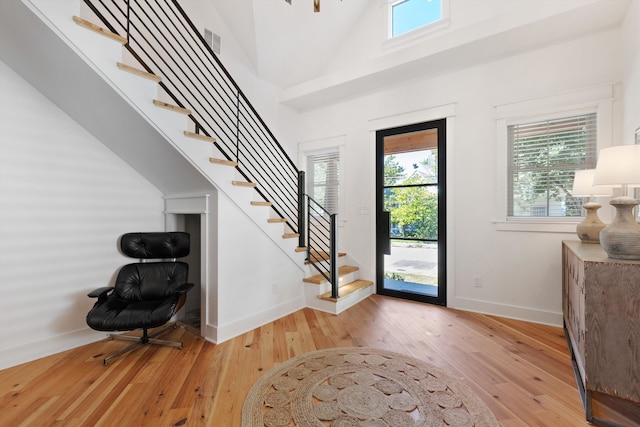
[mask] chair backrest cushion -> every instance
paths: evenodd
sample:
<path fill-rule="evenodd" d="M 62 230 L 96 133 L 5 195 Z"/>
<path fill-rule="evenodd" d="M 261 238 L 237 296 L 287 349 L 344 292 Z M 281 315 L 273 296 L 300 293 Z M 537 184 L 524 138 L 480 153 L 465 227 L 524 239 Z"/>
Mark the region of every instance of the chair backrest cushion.
<path fill-rule="evenodd" d="M 121 238 L 120 244 L 122 252 L 129 257 L 141 259 L 155 259 L 180 258 L 189 255 L 190 247 L 190 237 L 189 233 L 183 232 L 139 232 L 124 234 Z"/>
<path fill-rule="evenodd" d="M 122 267 L 117 276 L 115 286 L 115 291 L 119 298 L 132 301 L 152 300 L 163 299 L 175 293 L 175 289 L 181 285 L 187 283 L 188 277 L 188 266 L 185 262 L 155 262 L 128 264 Z"/>

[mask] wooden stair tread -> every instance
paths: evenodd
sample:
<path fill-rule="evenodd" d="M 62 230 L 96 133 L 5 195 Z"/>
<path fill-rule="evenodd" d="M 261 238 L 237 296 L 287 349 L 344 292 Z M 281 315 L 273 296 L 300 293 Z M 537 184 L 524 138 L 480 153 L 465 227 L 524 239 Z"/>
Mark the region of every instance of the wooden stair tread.
<path fill-rule="evenodd" d="M 251 205 L 254 206 L 272 206 L 272 202 L 264 201 L 251 201 Z"/>
<path fill-rule="evenodd" d="M 298 238 L 300 236 L 299 233 L 284 233 L 282 236 L 283 239 L 296 238 Z"/>
<path fill-rule="evenodd" d="M 270 218 L 266 221 L 268 221 L 268 223 L 286 223 L 287 221 L 287 219 L 285 218 Z"/>
<path fill-rule="evenodd" d="M 72 18 L 75 23 L 85 28 L 116 41 L 123 45 L 127 45 L 127 39 L 109 30 L 92 23 L 84 19 L 77 16 L 73 16 Z"/>
<path fill-rule="evenodd" d="M 330 257 L 328 253 L 323 251 L 313 251 L 312 250 L 311 255 L 312 260 L 307 260 L 306 259 L 305 264 L 309 264 L 328 260 Z M 346 252 L 338 252 L 338 257 L 342 257 L 346 256 Z"/>
<path fill-rule="evenodd" d="M 245 187 L 255 188 L 257 185 L 256 183 L 244 181 L 239 181 L 233 180 L 231 185 Z"/>
<path fill-rule="evenodd" d="M 209 160 L 212 163 L 227 166 L 235 167 L 238 165 L 237 162 L 229 160 L 210 157 Z"/>
<path fill-rule="evenodd" d="M 125 71 L 134 75 L 145 78 L 152 81 L 159 83 L 162 81 L 162 78 L 159 76 L 126 64 L 117 61 L 117 66 L 120 70 Z"/>
<path fill-rule="evenodd" d="M 307 248 L 305 247 L 296 247 L 295 250 L 295 252 L 306 252 Z"/>
<path fill-rule="evenodd" d="M 373 281 L 363 280 L 358 279 L 352 282 L 339 288 L 339 298 L 343 298 L 360 290 L 368 287 L 373 285 Z M 323 300 L 335 302 L 339 300 L 335 298 L 331 298 L 331 291 L 318 296 L 318 298 Z"/>
<path fill-rule="evenodd" d="M 154 98 L 153 103 L 153 104 L 161 108 L 167 109 L 172 111 L 186 115 L 190 115 L 192 114 L 191 110 L 172 104 L 162 101 L 155 99 Z"/>
<path fill-rule="evenodd" d="M 307 283 L 320 284 L 327 282 L 326 278 L 320 273 L 313 276 L 303 278 L 303 281 Z M 344 265 L 339 267 L 338 272 L 338 276 L 341 277 L 351 273 L 359 270 L 359 267 L 353 266 Z"/>
<path fill-rule="evenodd" d="M 191 138 L 196 139 L 198 139 L 207 142 L 214 143 L 216 142 L 216 138 L 201 134 L 188 131 L 183 131 L 184 135 Z"/>

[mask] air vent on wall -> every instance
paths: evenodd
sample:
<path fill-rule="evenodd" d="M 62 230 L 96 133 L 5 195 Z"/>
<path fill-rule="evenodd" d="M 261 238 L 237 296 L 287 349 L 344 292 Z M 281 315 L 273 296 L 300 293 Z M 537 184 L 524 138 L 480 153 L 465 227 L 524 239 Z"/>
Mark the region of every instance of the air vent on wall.
<path fill-rule="evenodd" d="M 221 37 L 217 34 L 213 33 L 210 29 L 204 28 L 204 38 L 206 42 L 216 55 L 220 55 L 221 47 Z"/>

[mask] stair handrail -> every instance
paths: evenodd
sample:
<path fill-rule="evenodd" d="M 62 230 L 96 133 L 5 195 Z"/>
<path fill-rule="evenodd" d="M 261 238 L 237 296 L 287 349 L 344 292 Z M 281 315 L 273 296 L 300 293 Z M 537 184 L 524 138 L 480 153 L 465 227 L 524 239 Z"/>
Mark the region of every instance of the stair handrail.
<path fill-rule="evenodd" d="M 236 170 L 249 182 L 260 183 L 255 190 L 264 200 L 272 203 L 272 208 L 278 216 L 284 218 L 293 232 L 299 234 L 299 247 L 307 246 L 307 260 L 332 282 L 332 296 L 337 298 L 338 279 L 337 268 L 337 227 L 328 233 L 329 243 L 318 244 L 319 235 L 315 233 L 313 245 L 335 247 L 330 253 L 329 260 L 320 264 L 312 261 L 311 232 L 315 228 L 304 222 L 309 218 L 303 214 L 311 210 L 305 190 L 304 173 L 300 171 L 244 93 L 201 34 L 177 0 L 154 0 L 153 5 L 147 0 L 82 0 L 111 32 L 118 34 L 123 31 L 127 40 L 125 47 L 147 72 L 162 76 L 161 87 L 177 106 L 191 110 L 189 117 L 196 133 L 216 138 L 214 145 L 226 159 L 237 163 Z M 336 222 L 336 216 L 329 213 L 314 200 L 314 209 Z"/>

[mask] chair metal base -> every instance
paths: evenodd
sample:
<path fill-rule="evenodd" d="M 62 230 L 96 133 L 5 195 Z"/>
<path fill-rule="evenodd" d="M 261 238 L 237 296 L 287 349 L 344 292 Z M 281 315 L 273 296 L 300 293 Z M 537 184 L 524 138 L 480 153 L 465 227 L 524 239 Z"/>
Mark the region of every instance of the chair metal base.
<path fill-rule="evenodd" d="M 182 342 L 157 339 L 155 337 L 159 336 L 171 329 L 174 329 L 178 326 L 174 323 L 166 326 L 150 334 L 146 328 L 143 329 L 143 335 L 139 337 L 135 336 L 115 334 L 108 334 L 107 339 L 114 340 L 131 341 L 133 343 L 106 357 L 103 361 L 103 365 L 107 366 L 110 360 L 115 358 L 140 346 L 148 344 L 153 344 L 169 346 L 180 349 L 184 348 Z"/>

